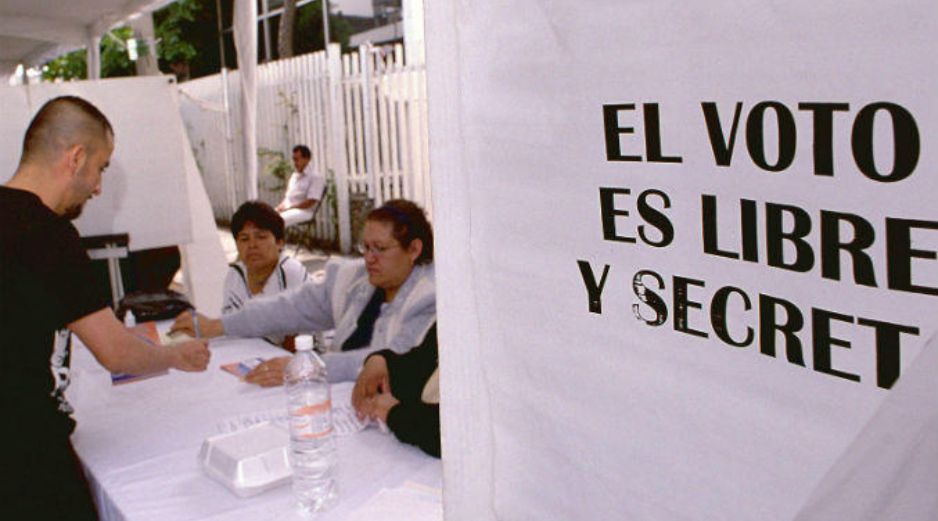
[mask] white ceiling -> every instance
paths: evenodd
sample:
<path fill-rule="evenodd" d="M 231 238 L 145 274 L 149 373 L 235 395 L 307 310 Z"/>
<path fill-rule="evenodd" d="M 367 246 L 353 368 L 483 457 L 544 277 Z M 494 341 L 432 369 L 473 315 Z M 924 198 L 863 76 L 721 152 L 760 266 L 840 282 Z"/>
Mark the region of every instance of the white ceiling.
<path fill-rule="evenodd" d="M 154 10 L 173 2 L 175 0 L 0 0 L 0 75 L 11 73 L 17 64 L 36 65 L 63 52 L 86 46 L 91 36 L 99 36 L 136 14 Z"/>

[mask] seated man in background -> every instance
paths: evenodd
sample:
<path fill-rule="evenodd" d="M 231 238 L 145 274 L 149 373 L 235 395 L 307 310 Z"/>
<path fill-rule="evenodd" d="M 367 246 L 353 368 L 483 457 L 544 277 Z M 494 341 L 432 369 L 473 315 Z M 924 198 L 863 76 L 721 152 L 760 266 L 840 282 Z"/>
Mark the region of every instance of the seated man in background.
<path fill-rule="evenodd" d="M 311 155 L 310 149 L 304 145 L 298 145 L 293 148 L 292 156 L 295 171 L 289 179 L 284 198 L 277 206 L 276 210 L 285 221 L 285 225 L 289 226 L 311 220 L 316 208 L 325 191 L 325 177 L 317 172 L 310 163 Z"/>
<path fill-rule="evenodd" d="M 264 202 L 249 201 L 242 204 L 232 217 L 231 230 L 238 252 L 238 259 L 231 265 L 225 281 L 222 314 L 228 314 L 240 310 L 248 300 L 257 295 L 267 296 L 300 286 L 307 278 L 307 271 L 300 262 L 282 252 L 284 245 L 284 221 L 276 211 Z M 272 335 L 264 338 L 272 343 L 285 346 L 292 351 L 292 337 Z"/>
<path fill-rule="evenodd" d="M 382 350 L 369 355 L 356 381 L 352 396 L 352 402 L 359 416 L 382 420 L 400 441 L 417 446 L 430 455 L 440 457 L 439 375 L 436 325 L 434 324 L 420 344 L 402 355 L 390 350 Z"/>

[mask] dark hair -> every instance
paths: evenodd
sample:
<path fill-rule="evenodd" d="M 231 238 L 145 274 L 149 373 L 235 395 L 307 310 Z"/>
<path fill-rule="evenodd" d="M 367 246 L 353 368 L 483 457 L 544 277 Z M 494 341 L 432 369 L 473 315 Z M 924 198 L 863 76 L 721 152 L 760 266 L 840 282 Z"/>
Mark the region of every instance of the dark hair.
<path fill-rule="evenodd" d="M 307 159 L 311 158 L 311 152 L 309 148 L 305 145 L 297 145 L 292 148 L 293 153 L 300 152 L 301 156 Z"/>
<path fill-rule="evenodd" d="M 285 227 L 283 218 L 269 205 L 260 201 L 247 201 L 241 205 L 232 217 L 231 226 L 231 231 L 232 235 L 236 240 L 238 235 L 242 230 L 247 222 L 251 222 L 258 228 L 270 231 L 274 235 L 277 240 L 283 240 Z"/>
<path fill-rule="evenodd" d="M 104 114 L 91 103 L 77 96 L 60 96 L 46 102 L 34 116 L 28 127 L 23 140 L 22 160 L 29 160 L 35 155 L 41 155 L 64 144 L 69 146 L 79 140 L 99 137 L 103 140 L 106 134 L 114 135 L 113 128 Z"/>
<path fill-rule="evenodd" d="M 427 264 L 433 261 L 433 233 L 431 225 L 428 221 L 424 210 L 411 201 L 402 199 L 388 200 L 382 206 L 373 210 L 367 215 L 366 220 L 388 223 L 392 225 L 392 234 L 399 243 L 406 248 L 414 239 L 420 239 L 423 245 L 422 252 L 415 261 L 415 264 Z"/>

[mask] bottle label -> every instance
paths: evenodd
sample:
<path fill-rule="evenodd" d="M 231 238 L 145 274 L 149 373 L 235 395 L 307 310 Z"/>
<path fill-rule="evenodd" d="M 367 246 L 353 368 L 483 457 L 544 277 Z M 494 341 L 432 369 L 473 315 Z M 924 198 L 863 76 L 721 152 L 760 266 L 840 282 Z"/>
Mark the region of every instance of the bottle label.
<path fill-rule="evenodd" d="M 319 439 L 332 433 L 331 410 L 331 399 L 317 404 L 301 406 L 290 411 L 290 422 L 291 432 L 294 438 L 307 439 Z"/>

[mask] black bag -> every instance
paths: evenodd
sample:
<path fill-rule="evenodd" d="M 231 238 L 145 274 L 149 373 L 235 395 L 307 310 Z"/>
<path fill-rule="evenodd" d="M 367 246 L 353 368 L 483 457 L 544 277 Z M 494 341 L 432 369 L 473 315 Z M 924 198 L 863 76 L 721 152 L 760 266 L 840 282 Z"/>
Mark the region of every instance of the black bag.
<path fill-rule="evenodd" d="M 128 310 L 132 311 L 137 321 L 142 322 L 170 319 L 193 307 L 185 296 L 175 291 L 167 289 L 159 292 L 134 292 L 126 295 L 120 302 L 116 314 L 122 320 Z"/>

